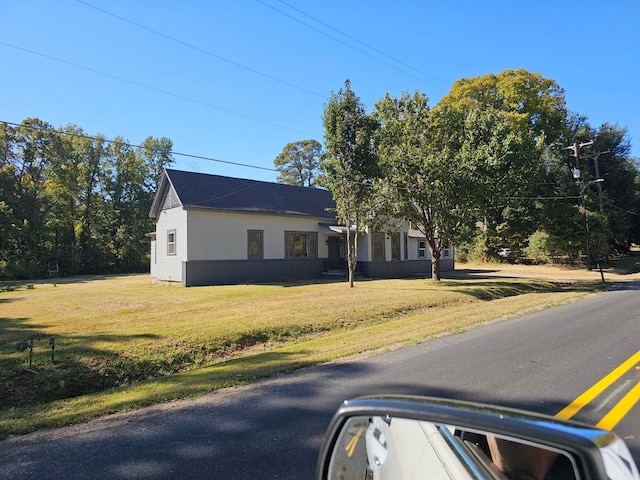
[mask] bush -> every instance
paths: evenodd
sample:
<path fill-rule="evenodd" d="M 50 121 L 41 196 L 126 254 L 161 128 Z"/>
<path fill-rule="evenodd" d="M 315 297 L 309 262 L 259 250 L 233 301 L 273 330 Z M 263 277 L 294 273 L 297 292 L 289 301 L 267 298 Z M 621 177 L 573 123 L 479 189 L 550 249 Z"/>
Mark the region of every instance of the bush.
<path fill-rule="evenodd" d="M 525 256 L 537 262 L 546 262 L 552 257 L 552 243 L 549 234 L 542 230 L 538 230 L 529 237 L 528 245 L 524 250 Z"/>

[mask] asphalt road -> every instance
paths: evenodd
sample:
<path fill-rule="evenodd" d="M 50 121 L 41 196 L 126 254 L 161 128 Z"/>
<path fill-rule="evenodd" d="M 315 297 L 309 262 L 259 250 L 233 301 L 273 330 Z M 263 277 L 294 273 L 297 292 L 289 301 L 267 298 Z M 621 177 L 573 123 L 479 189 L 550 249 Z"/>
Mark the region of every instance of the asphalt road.
<path fill-rule="evenodd" d="M 148 479 L 191 479 L 202 478 L 229 479 L 313 479 L 318 449 L 330 418 L 342 400 L 367 393 L 407 393 L 447 397 L 511 406 L 554 415 L 640 349 L 640 283 L 632 283 L 612 291 L 600 294 L 574 304 L 502 322 L 384 354 L 304 369 L 245 387 L 226 390 L 187 402 L 179 402 L 103 418 L 86 424 L 0 441 L 0 479 Z M 639 381 L 640 373 L 637 364 L 573 418 L 595 424 Z M 640 465 L 640 403 L 613 429 L 626 440 Z"/>

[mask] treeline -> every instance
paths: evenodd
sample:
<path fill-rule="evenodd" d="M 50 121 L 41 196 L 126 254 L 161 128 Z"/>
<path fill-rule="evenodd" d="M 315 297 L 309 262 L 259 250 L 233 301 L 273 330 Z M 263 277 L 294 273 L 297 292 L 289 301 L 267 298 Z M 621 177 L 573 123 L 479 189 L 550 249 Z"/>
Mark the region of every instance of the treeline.
<path fill-rule="evenodd" d="M 568 111 L 564 91 L 555 81 L 522 69 L 457 80 L 448 94 L 432 107 L 426 94 L 418 91 L 395 97 L 387 94 L 375 104 L 369 113 L 346 81 L 345 88 L 332 95 L 324 110 L 325 150 L 311 140 L 289 144 L 273 163 L 280 172 L 279 181 L 301 185 L 321 185 L 331 190 L 337 203 L 337 214 L 341 222 L 369 227 L 381 218 L 402 219 L 423 230 L 433 256 L 433 279 L 438 277 L 439 252 L 453 242 L 457 259 L 498 259 L 571 262 L 601 259 L 613 254 L 628 252 L 631 245 L 640 243 L 640 175 L 638 159 L 632 158 L 628 130 L 612 122 L 593 127 L 584 116 Z"/>
<path fill-rule="evenodd" d="M 119 273 L 147 271 L 149 263 L 149 239 L 144 235 L 154 230 L 154 222 L 147 217 L 162 169 L 174 162 L 171 155 L 172 143 L 168 138 L 148 137 L 139 147 L 133 147 L 121 136 L 111 141 L 99 136 L 91 136 L 75 125 L 56 128 L 38 118 L 29 118 L 18 124 L 0 123 L 0 254 L 0 279 L 8 280 L 46 277 L 50 270 L 58 269 L 60 275 Z"/>

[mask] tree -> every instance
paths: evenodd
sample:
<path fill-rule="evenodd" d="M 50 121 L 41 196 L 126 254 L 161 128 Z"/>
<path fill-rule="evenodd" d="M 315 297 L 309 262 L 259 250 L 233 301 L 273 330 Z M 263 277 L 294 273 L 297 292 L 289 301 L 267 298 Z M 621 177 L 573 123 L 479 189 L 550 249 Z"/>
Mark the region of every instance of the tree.
<path fill-rule="evenodd" d="M 440 278 L 440 256 L 442 251 L 467 228 L 474 224 L 478 217 L 511 189 L 519 172 L 512 167 L 531 148 L 532 138 L 513 129 L 511 120 L 505 113 L 491 109 L 476 109 L 466 112 L 444 105 L 430 109 L 425 94 L 417 92 L 412 95 L 406 93 L 399 99 L 388 96 L 376 104 L 376 117 L 381 125 L 378 137 L 378 147 L 381 167 L 394 214 L 398 217 L 414 224 L 425 236 L 432 254 L 432 278 L 437 282 Z"/>
<path fill-rule="evenodd" d="M 580 194 L 584 195 L 587 219 L 589 223 L 590 251 L 592 258 L 606 257 L 611 249 L 618 252 L 626 252 L 636 236 L 634 232 L 640 224 L 638 218 L 640 186 L 637 181 L 638 167 L 630 155 L 630 142 L 625 128 L 606 123 L 596 130 L 591 127 L 584 116 L 572 115 L 567 126 L 568 135 L 563 144 L 587 143 L 593 139 L 593 146 L 581 148 L 579 166 L 582 184 L 576 185 L 571 173 L 577 162 L 574 156 L 567 155 L 564 159 L 557 158 L 548 162 L 546 182 L 554 188 L 548 187 L 547 195 L 558 197 L 559 201 L 547 202 L 540 211 L 539 227 L 548 233 L 555 245 L 560 246 L 557 252 L 575 259 L 585 248 L 585 238 L 580 207 Z M 596 178 L 605 179 L 602 183 L 593 183 Z"/>
<path fill-rule="evenodd" d="M 567 112 L 564 91 L 555 81 L 524 69 L 506 70 L 498 74 L 489 74 L 468 79 L 460 79 L 454 83 L 449 93 L 440 100 L 439 105 L 448 105 L 462 111 L 491 108 L 506 113 L 516 127 L 522 130 L 531 130 L 537 139 L 547 144 L 553 143 L 565 129 L 567 124 Z"/>
<path fill-rule="evenodd" d="M 448 165 L 445 156 L 436 151 L 433 130 L 431 113 L 427 97 L 418 91 L 412 95 L 405 93 L 399 100 L 388 95 L 376 104 L 375 116 L 381 126 L 377 136 L 377 143 L 380 160 L 380 166 L 385 185 L 384 192 L 394 217 L 410 222 L 424 234 L 431 251 L 432 267 L 432 279 L 436 281 L 440 280 L 440 270 L 439 263 L 441 252 L 450 242 L 458 225 L 458 218 L 454 219 L 452 214 L 455 209 L 457 182 Z"/>
<path fill-rule="evenodd" d="M 141 146 L 137 151 L 137 155 L 143 159 L 143 166 L 146 171 L 145 174 L 147 178 L 145 182 L 145 189 L 150 192 L 156 193 L 162 175 L 165 168 L 170 166 L 174 162 L 171 150 L 173 147 L 172 141 L 166 137 L 156 138 L 149 136 L 143 142 Z"/>
<path fill-rule="evenodd" d="M 79 254 L 79 267 L 80 273 L 97 273 L 104 272 L 108 250 L 101 234 L 106 228 L 107 219 L 104 215 L 104 199 L 102 193 L 102 173 L 105 167 L 107 153 L 106 152 L 105 139 L 99 135 L 89 139 L 80 128 L 68 126 L 74 134 L 72 142 L 75 153 L 80 159 L 78 170 L 78 187 L 76 231 Z"/>
<path fill-rule="evenodd" d="M 314 187 L 316 183 L 316 179 L 319 173 L 320 165 L 324 159 L 324 153 L 320 142 L 312 139 L 288 143 L 283 150 L 274 160 L 274 164 L 279 173 L 277 181 L 281 183 L 300 186 Z"/>
<path fill-rule="evenodd" d="M 6 124 L 0 124 L 0 230 L 2 234 L 0 238 L 0 278 L 11 278 L 14 269 L 16 245 L 20 234 L 19 223 L 14 213 L 16 177 L 15 150 L 15 139 L 16 133 L 14 128 Z"/>
<path fill-rule="evenodd" d="M 494 256 L 500 246 L 508 245 L 516 250 L 523 247 L 529 235 L 536 230 L 540 215 L 540 203 L 531 200 L 539 196 L 544 197 L 544 185 L 554 181 L 548 174 L 550 167 L 547 161 L 551 151 L 559 158 L 561 139 L 567 135 L 567 112 L 563 89 L 554 81 L 523 69 L 515 70 L 506 70 L 496 75 L 492 74 L 456 81 L 450 91 L 435 108 L 455 112 L 460 116 L 477 115 L 478 111 L 500 117 L 504 133 L 508 132 L 511 143 L 515 138 L 519 144 L 502 151 L 514 153 L 498 161 L 499 165 L 492 166 L 493 171 L 484 172 L 491 181 L 486 190 L 493 196 L 492 201 L 487 203 L 481 218 L 486 228 L 484 234 L 487 242 L 485 256 Z M 499 150 L 503 147 L 498 136 L 493 136 Z M 458 130 L 458 135 L 465 139 L 466 132 Z"/>
<path fill-rule="evenodd" d="M 141 148 L 134 148 L 121 138 L 109 143 L 100 137 L 90 138 L 78 127 L 70 125 L 57 130 L 39 119 L 27 119 L 19 125 L 0 124 L 0 228 L 4 234 L 0 237 L 0 279 L 35 278 L 46 276 L 49 262 L 58 262 L 63 275 L 82 273 L 114 273 L 146 270 L 148 263 L 148 242 L 144 235 L 153 229 L 153 222 L 147 217 L 160 173 L 163 167 L 171 163 L 171 140 L 147 138 Z"/>
<path fill-rule="evenodd" d="M 46 223 L 49 211 L 56 203 L 45 186 L 50 172 L 50 166 L 54 159 L 57 143 L 52 127 L 48 123 L 32 118 L 24 121 L 14 129 L 11 160 L 14 174 L 13 183 L 13 195 L 11 205 L 16 222 L 16 235 L 11 256 L 13 275 L 24 278 L 38 276 L 44 272 L 43 264 L 49 255 L 44 246 L 48 236 Z"/>
<path fill-rule="evenodd" d="M 607 217 L 609 243 L 614 250 L 620 252 L 628 252 L 631 243 L 639 241 L 637 233 L 640 229 L 640 184 L 637 179 L 640 172 L 638 163 L 630 157 L 631 145 L 627 130 L 615 124 L 604 123 L 597 131 L 589 133 L 594 142 L 591 155 L 585 156 L 585 180 L 603 178 L 604 182 L 585 189 L 585 195 L 588 209 L 599 212 Z"/>
<path fill-rule="evenodd" d="M 358 256 L 358 237 L 372 218 L 373 206 L 376 200 L 374 188 L 374 181 L 378 176 L 377 158 L 374 146 L 374 136 L 377 129 L 377 123 L 366 111 L 358 96 L 351 90 L 350 81 L 346 79 L 344 89 L 332 94 L 324 110 L 323 117 L 325 137 L 326 159 L 322 165 L 323 173 L 322 184 L 330 190 L 336 203 L 336 218 L 345 225 L 349 279 L 349 285 L 353 288 Z"/>

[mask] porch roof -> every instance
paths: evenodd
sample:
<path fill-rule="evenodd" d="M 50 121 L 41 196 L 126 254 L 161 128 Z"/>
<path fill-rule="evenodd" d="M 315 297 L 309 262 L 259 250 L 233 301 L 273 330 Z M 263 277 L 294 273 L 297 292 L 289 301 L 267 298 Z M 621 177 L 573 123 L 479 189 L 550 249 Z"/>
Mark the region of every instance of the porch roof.
<path fill-rule="evenodd" d="M 343 225 L 338 225 L 327 223 L 319 223 L 319 225 L 325 230 L 320 232 L 321 233 L 329 235 L 337 233 L 342 234 L 347 231 L 347 227 Z M 349 228 L 350 232 L 355 232 L 356 227 L 352 224 Z"/>

